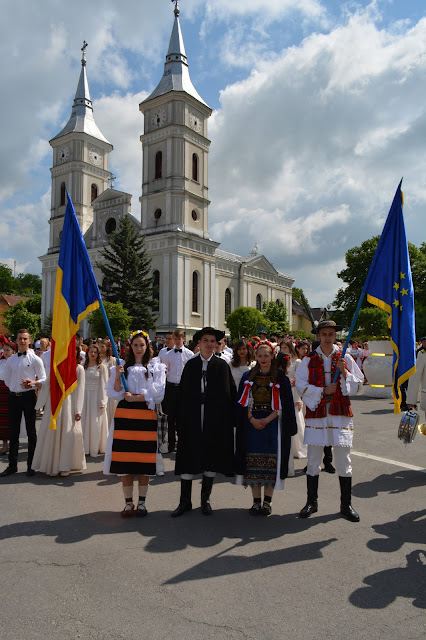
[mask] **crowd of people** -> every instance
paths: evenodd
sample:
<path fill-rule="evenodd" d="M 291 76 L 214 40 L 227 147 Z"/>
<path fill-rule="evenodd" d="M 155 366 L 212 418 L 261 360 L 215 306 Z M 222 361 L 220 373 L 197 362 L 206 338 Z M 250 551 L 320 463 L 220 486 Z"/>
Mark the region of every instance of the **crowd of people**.
<path fill-rule="evenodd" d="M 351 503 L 351 449 L 353 434 L 353 417 L 349 397 L 357 393 L 364 382 L 362 364 L 368 353 L 368 343 L 359 345 L 353 340 L 344 357 L 335 333 L 341 329 L 331 320 L 323 320 L 317 327 L 317 341 L 297 340 L 292 336 L 261 335 L 237 340 L 230 348 L 223 332 L 209 326 L 198 331 L 186 347 L 184 332 L 178 329 L 152 342 L 144 330 L 134 331 L 127 341 L 116 340 L 118 360 L 113 356 L 109 339 L 84 340 L 76 335 L 77 385 L 60 408 L 55 430 L 50 429 L 50 340 L 44 336 L 34 343 L 27 329 L 18 330 L 15 342 L 0 335 L 0 437 L 3 441 L 2 456 L 8 455 L 9 465 L 0 475 L 6 477 L 18 472 L 19 437 L 26 431 L 28 440 L 27 477 L 39 472 L 52 476 L 81 472 L 86 468 L 86 457 L 104 456 L 104 474 L 120 476 L 124 500 L 121 517 L 147 516 L 146 501 L 150 478 L 164 474 L 164 455 L 175 454 L 175 474 L 181 478 L 179 503 L 171 515 L 177 518 L 192 509 L 192 485 L 195 476 L 201 475 L 201 510 L 204 515 L 212 515 L 210 499 L 216 474 L 222 474 L 239 485 L 250 488 L 253 500 L 249 513 L 254 516 L 271 514 L 274 491 L 284 489 L 286 477 L 294 476 L 294 458 L 306 459 L 307 501 L 299 515 L 304 519 L 318 511 L 318 485 L 322 461 L 325 471 L 338 474 L 340 487 L 340 513 L 352 523 L 360 520 Z M 422 367 L 409 392 L 409 401 L 412 408 L 425 372 Z M 416 356 L 425 362 L 426 344 Z M 134 482 L 139 489 L 134 499 Z M 37 415 L 42 419 L 36 430 Z"/>

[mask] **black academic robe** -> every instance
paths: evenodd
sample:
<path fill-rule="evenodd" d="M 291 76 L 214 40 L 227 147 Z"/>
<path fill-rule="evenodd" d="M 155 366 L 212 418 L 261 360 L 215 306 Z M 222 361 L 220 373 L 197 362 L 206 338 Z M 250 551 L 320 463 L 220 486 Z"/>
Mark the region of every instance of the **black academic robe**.
<path fill-rule="evenodd" d="M 233 475 L 234 439 L 236 388 L 229 366 L 224 360 L 213 356 L 207 366 L 206 401 L 204 407 L 204 422 L 201 426 L 201 386 L 202 364 L 201 356 L 197 355 L 185 364 L 180 383 L 180 425 L 176 458 L 175 474 L 198 474 L 204 471 L 214 471 L 229 476 Z"/>
<path fill-rule="evenodd" d="M 291 446 L 291 436 L 296 435 L 297 431 L 297 425 L 292 392 L 290 382 L 288 378 L 282 371 L 278 370 L 277 375 L 277 383 L 280 384 L 280 396 L 282 409 L 281 424 L 281 453 L 280 478 L 285 479 L 288 474 L 288 465 Z M 236 435 L 235 472 L 240 475 L 245 475 L 246 469 L 247 436 L 248 422 L 248 408 L 239 406 Z M 238 398 L 240 398 L 244 389 L 244 383 L 248 378 L 251 372 L 246 372 L 241 379 L 238 392 Z"/>

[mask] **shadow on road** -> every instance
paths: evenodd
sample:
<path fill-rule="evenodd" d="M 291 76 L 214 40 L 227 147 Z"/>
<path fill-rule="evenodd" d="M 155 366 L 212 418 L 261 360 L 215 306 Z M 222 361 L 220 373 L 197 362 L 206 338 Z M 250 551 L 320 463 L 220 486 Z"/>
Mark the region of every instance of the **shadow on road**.
<path fill-rule="evenodd" d="M 366 577 L 363 581 L 367 586 L 357 589 L 350 595 L 349 600 L 352 605 L 364 609 L 384 609 L 392 603 L 399 597 L 405 597 L 413 600 L 412 605 L 418 608 L 426 609 L 426 552 L 422 550 L 415 550 L 406 556 L 407 566 L 403 568 L 391 568 Z"/>
<path fill-rule="evenodd" d="M 418 471 L 406 470 L 402 470 L 391 474 L 383 474 L 369 481 L 362 483 L 357 483 L 353 488 L 353 495 L 360 498 L 370 498 L 375 497 L 382 493 L 398 494 L 409 490 L 415 487 L 426 486 L 426 474 Z"/>
<path fill-rule="evenodd" d="M 415 511 L 402 515 L 395 521 L 373 526 L 372 528 L 376 533 L 387 537 L 383 538 L 376 538 L 369 541 L 367 545 L 369 549 L 378 552 L 392 553 L 402 548 L 404 543 L 421 544 L 425 545 L 426 535 L 426 510 Z"/>

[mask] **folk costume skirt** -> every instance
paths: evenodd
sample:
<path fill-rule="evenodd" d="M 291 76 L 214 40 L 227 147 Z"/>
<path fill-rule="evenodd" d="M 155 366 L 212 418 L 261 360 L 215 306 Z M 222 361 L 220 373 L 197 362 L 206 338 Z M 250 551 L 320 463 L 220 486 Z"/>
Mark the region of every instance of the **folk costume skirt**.
<path fill-rule="evenodd" d="M 278 459 L 278 417 L 272 421 L 262 430 L 256 430 L 249 422 L 247 436 L 246 471 L 243 484 L 247 486 L 269 486 L 274 487 L 276 483 Z M 266 418 L 270 413 L 270 411 L 264 410 L 253 410 L 252 413 L 256 419 Z"/>
<path fill-rule="evenodd" d="M 149 410 L 145 402 L 131 403 L 123 400 L 118 403 L 114 417 L 114 428 L 111 457 L 110 473 L 114 474 L 125 475 L 129 474 L 154 476 L 156 472 L 157 430 L 157 415 L 155 411 Z"/>

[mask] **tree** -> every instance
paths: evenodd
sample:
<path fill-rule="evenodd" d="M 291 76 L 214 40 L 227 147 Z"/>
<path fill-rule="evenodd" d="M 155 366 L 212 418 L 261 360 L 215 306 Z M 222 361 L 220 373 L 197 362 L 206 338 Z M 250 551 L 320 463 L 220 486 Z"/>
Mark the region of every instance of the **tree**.
<path fill-rule="evenodd" d="M 4 318 L 3 323 L 12 335 L 16 336 L 17 332 L 20 328 L 27 328 L 33 338 L 40 332 L 41 314 L 37 313 L 33 313 L 25 306 L 26 302 L 22 301 L 4 312 Z"/>
<path fill-rule="evenodd" d="M 106 301 L 113 302 L 121 302 L 132 318 L 131 324 L 132 328 L 148 330 L 154 327 L 156 318 L 152 311 L 155 306 L 156 302 L 153 298 L 153 279 L 150 275 L 151 260 L 146 252 L 144 237 L 139 234 L 132 224 L 127 215 L 121 219 L 118 229 L 111 234 L 110 246 L 100 252 L 105 261 L 97 264 L 104 276 L 101 290 Z"/>
<path fill-rule="evenodd" d="M 23 302 L 26 309 L 32 313 L 37 314 L 41 314 L 41 294 L 36 294 L 32 296 L 27 300 Z"/>
<path fill-rule="evenodd" d="M 369 307 L 360 310 L 357 321 L 355 335 L 362 335 L 366 337 L 377 336 L 389 336 L 389 330 L 387 321 L 388 315 L 386 312 L 379 308 L 375 307 Z"/>
<path fill-rule="evenodd" d="M 11 294 L 14 288 L 14 280 L 11 268 L 4 264 L 0 264 L 0 294 Z"/>
<path fill-rule="evenodd" d="M 308 302 L 306 298 L 302 289 L 297 287 L 292 287 L 292 297 L 298 302 L 303 305 L 306 300 L 306 304 Z"/>
<path fill-rule="evenodd" d="M 53 313 L 54 312 L 49 312 L 45 317 L 41 325 L 41 331 L 45 337 L 50 337 L 52 333 Z"/>
<path fill-rule="evenodd" d="M 333 319 L 347 328 L 351 322 L 359 299 L 379 240 L 379 235 L 363 242 L 360 246 L 352 248 L 345 253 L 346 267 L 336 275 L 347 284 L 346 288 L 339 288 L 334 303 L 336 310 L 333 314 Z M 412 244 L 408 243 L 414 290 L 416 319 L 416 327 L 418 334 L 425 323 L 424 316 L 422 312 L 426 305 L 426 243 L 422 244 L 419 248 Z M 364 309 L 372 306 L 365 299 L 363 305 Z"/>
<path fill-rule="evenodd" d="M 266 327 L 269 333 L 274 334 L 283 335 L 289 332 L 290 328 L 288 320 L 286 307 L 283 302 L 274 302 L 272 301 L 263 303 L 262 315 L 264 315 Z"/>
<path fill-rule="evenodd" d="M 264 326 L 265 318 L 261 312 L 251 307 L 245 307 L 241 306 L 234 309 L 226 318 L 226 324 L 230 331 L 232 340 L 237 340 L 242 336 L 249 337 L 257 334 L 259 327 Z"/>
<path fill-rule="evenodd" d="M 42 286 L 42 280 L 39 275 L 28 273 L 25 274 L 21 273 L 14 279 L 14 292 L 19 295 L 26 295 L 41 294 Z"/>
<path fill-rule="evenodd" d="M 119 337 L 123 340 L 129 336 L 132 318 L 124 307 L 121 302 L 112 303 L 105 300 L 104 305 L 106 313 L 111 329 L 114 338 Z M 107 335 L 107 331 L 105 326 L 103 317 L 100 309 L 95 309 L 88 317 L 92 335 L 99 337 Z"/>

